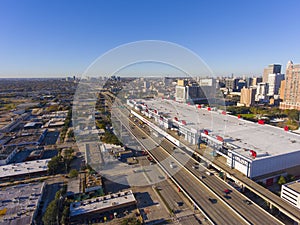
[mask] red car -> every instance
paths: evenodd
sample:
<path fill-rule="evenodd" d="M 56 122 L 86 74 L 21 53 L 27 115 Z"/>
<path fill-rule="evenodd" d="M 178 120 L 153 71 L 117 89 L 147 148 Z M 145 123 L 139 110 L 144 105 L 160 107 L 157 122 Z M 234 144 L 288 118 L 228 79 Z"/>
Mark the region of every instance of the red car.
<path fill-rule="evenodd" d="M 225 189 L 224 192 L 225 194 L 229 194 L 231 191 L 229 189 Z"/>

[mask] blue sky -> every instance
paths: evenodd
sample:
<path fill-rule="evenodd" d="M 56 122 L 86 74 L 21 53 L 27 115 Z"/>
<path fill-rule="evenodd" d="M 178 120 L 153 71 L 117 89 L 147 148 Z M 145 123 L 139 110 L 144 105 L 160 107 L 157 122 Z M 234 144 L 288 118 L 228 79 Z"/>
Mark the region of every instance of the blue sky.
<path fill-rule="evenodd" d="M 236 75 L 260 75 L 267 64 L 278 63 L 283 64 L 284 69 L 288 59 L 300 64 L 300 19 L 299 15 L 300 1 L 296 0 L 283 1 L 265 0 L 241 1 L 222 1 L 206 0 L 202 1 L 148 0 L 109 0 L 105 1 L 87 0 L 78 1 L 74 0 L 65 1 L 61 0 L 42 1 L 40 0 L 32 1 L 0 0 L 0 77 L 35 77 L 80 75 L 98 56 L 119 45 L 134 41 L 145 40 L 160 40 L 173 42 L 188 48 L 196 53 L 206 62 L 216 75 L 228 75 L 232 73 Z"/>

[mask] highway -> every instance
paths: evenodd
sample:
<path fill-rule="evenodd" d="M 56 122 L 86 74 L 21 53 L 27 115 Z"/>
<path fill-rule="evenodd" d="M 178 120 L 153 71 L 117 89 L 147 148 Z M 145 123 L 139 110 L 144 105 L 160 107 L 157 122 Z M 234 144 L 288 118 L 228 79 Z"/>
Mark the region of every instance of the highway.
<path fill-rule="evenodd" d="M 210 176 L 205 173 L 205 168 L 200 164 L 198 169 L 194 169 L 197 161 L 191 158 L 185 165 L 186 168 L 197 177 L 205 177 L 201 181 L 212 189 L 220 197 L 227 202 L 249 221 L 253 224 L 283 224 L 278 221 L 271 215 L 259 207 L 254 204 L 249 205 L 245 203 L 247 199 L 245 196 L 214 175 Z M 160 144 L 165 147 L 163 148 L 171 154 L 179 161 L 186 161 L 186 159 L 182 159 L 184 155 L 180 154 L 173 154 L 173 149 L 174 145 L 167 140 L 165 140 Z M 230 190 L 230 194 L 225 194 L 224 190 Z"/>
<path fill-rule="evenodd" d="M 280 197 L 258 184 L 254 181 L 246 177 L 239 173 L 235 170 L 230 168 L 222 162 L 218 160 L 214 160 L 212 163 L 215 167 L 220 169 L 220 170 L 224 171 L 228 174 L 235 180 L 241 183 L 251 191 L 263 199 L 264 199 L 269 203 L 277 208 L 283 213 L 288 216 L 295 221 L 299 223 L 300 223 L 300 216 L 299 209 L 298 209 L 282 199 Z M 182 139 L 180 143 L 184 145 L 189 151 L 194 152 L 196 148 L 196 146 L 189 143 Z M 111 97 L 107 99 L 111 100 L 111 104 L 116 104 L 116 103 L 117 102 L 113 103 L 112 99 L 114 99 L 118 101 L 120 100 L 110 93 L 108 94 Z M 202 154 L 204 153 L 199 152 L 196 150 L 198 156 L 202 158 L 206 159 L 208 158 Z M 120 105 L 122 105 L 122 103 L 117 103 Z"/>
<path fill-rule="evenodd" d="M 202 184 L 196 179 L 185 169 L 181 169 L 172 176 L 197 204 L 210 218 L 215 224 L 227 224 L 232 225 L 251 224 L 247 223 L 242 219 L 223 202 L 218 200 L 214 203 L 210 202 L 209 198 L 217 199 L 217 197 Z M 126 114 L 122 116 L 120 112 L 119 114 L 115 113 L 114 116 L 118 118 L 119 120 L 124 122 L 123 125 L 132 132 L 137 139 L 148 149 L 151 149 L 150 152 L 154 157 L 168 173 L 172 174 L 174 173 L 173 168 L 170 168 L 170 162 L 164 159 L 169 159 L 169 155 L 167 151 L 166 151 L 153 140 L 149 138 L 145 139 L 143 138 L 146 134 L 136 125 L 134 130 L 126 126 L 128 123 L 128 118 Z M 174 161 L 174 168 L 180 168 L 180 165 Z"/>
<path fill-rule="evenodd" d="M 249 222 L 249 224 L 283 224 L 271 215 L 253 203 L 249 205 L 245 203 L 246 197 L 236 190 L 215 176 L 208 176 L 204 173 L 205 168 L 200 168 L 201 164 L 199 165 L 199 169 L 192 169 L 196 161 L 186 154 L 180 149 L 176 149 L 176 153 L 174 153 L 174 145 L 166 139 L 161 142 L 159 147 L 153 148 L 150 151 L 159 162 L 163 162 L 165 169 L 172 174 L 174 173 L 165 159 L 172 155 L 179 162 L 184 162 L 187 170 L 182 169 L 173 175 L 173 178 L 177 180 L 182 186 L 213 220 L 217 224 L 246 224 L 240 218 L 236 218 L 236 214 L 231 215 L 232 211 L 230 208 L 220 201 L 216 203 L 212 203 L 207 199 L 211 198 L 215 198 L 211 192 L 207 191 L 203 184 L 213 190 L 222 200 L 226 202 Z M 149 134 L 147 130 L 143 131 L 138 126 L 130 131 L 142 142 L 149 142 L 151 138 L 144 139 L 144 136 Z M 202 176 L 206 177 L 200 181 L 187 171 L 188 170 L 198 178 Z M 230 194 L 225 195 L 224 190 L 226 189 L 230 189 Z M 151 144 L 158 145 L 152 138 L 153 143 Z M 178 168 L 180 168 L 181 164 L 177 164 Z M 124 120 L 125 116 L 119 119 Z M 125 124 L 129 124 L 126 120 Z M 228 221 L 228 216 L 231 219 Z M 146 145 L 148 143 L 142 143 Z M 128 120 L 127 115 L 126 118 Z"/>

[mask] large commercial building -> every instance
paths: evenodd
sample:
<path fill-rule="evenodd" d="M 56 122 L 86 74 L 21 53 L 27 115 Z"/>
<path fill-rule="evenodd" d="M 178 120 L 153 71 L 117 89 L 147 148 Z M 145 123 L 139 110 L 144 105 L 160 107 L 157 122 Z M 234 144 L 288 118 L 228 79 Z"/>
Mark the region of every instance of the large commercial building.
<path fill-rule="evenodd" d="M 10 164 L 2 166 L 0 166 L 0 180 L 3 181 L 8 181 L 12 179 L 14 180 L 18 179 L 22 179 L 28 177 L 32 177 L 46 175 L 48 171 L 48 166 L 47 166 L 50 159 L 42 159 L 44 160 L 40 160 L 30 161 L 22 163 Z"/>
<path fill-rule="evenodd" d="M 227 115 L 225 111 L 199 105 L 191 105 L 168 100 L 154 99 L 145 101 L 144 106 L 139 108 L 138 112 L 131 111 L 133 114 L 146 123 L 152 128 L 175 144 L 180 145 L 178 141 L 179 137 L 171 136 L 165 131 L 170 128 L 178 130 L 178 134 L 191 144 L 196 144 L 200 140 L 206 143 L 211 147 L 212 151 L 207 153 L 213 155 L 218 154 L 225 157 L 227 165 L 232 168 L 236 169 L 250 178 L 258 179 L 259 177 L 266 176 L 270 178 L 266 182 L 270 185 L 274 180 L 274 174 L 283 174 L 286 169 L 300 165 L 300 148 L 299 135 L 280 128 L 268 125 L 261 121 L 258 123 L 251 122 L 231 115 Z M 134 101 L 134 105 L 141 104 L 141 101 Z M 156 122 L 150 122 L 147 118 L 152 118 Z M 145 117 L 139 116 L 143 114 Z M 273 178 L 270 177 L 272 173 Z"/>
<path fill-rule="evenodd" d="M 289 61 L 287 65 L 286 72 L 286 79 L 285 84 L 284 97 L 283 102 L 280 103 L 280 108 L 283 109 L 295 109 L 300 110 L 300 64 L 295 64 L 294 65 L 292 61 Z"/>
<path fill-rule="evenodd" d="M 282 198 L 288 202 L 292 205 L 300 209 L 300 180 L 296 180 L 298 181 L 295 181 L 282 185 L 281 192 L 281 198 Z"/>
<path fill-rule="evenodd" d="M 19 118 L 14 119 L 9 123 L 2 127 L 0 127 L 0 133 L 4 133 L 13 131 L 16 128 L 24 121 L 27 120 L 30 115 L 30 113 L 23 113 L 23 114 L 18 117 Z"/>
<path fill-rule="evenodd" d="M 35 130 L 25 130 L 17 136 L 13 137 L 7 142 L 2 146 L 5 147 L 13 146 L 17 147 L 19 146 L 34 145 L 40 145 L 44 139 L 49 129 L 37 130 L 33 129 Z"/>
<path fill-rule="evenodd" d="M 276 64 L 272 64 L 270 65 L 264 69 L 263 76 L 263 78 L 262 82 L 267 83 L 268 83 L 268 78 L 269 74 L 274 74 L 281 73 L 281 65 Z"/>

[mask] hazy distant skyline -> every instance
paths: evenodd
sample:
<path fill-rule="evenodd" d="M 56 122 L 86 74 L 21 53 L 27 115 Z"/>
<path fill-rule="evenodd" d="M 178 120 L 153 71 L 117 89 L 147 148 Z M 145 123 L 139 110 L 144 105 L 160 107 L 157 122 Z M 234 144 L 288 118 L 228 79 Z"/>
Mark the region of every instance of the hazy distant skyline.
<path fill-rule="evenodd" d="M 109 50 L 125 43 L 143 40 L 160 40 L 174 42 L 191 50 L 200 56 L 208 65 L 215 75 L 228 75 L 232 73 L 237 76 L 248 75 L 261 75 L 265 66 L 275 63 L 282 65 L 282 72 L 285 73 L 285 66 L 290 59 L 295 63 L 300 63 L 299 43 L 300 29 L 299 13 L 300 1 L 295 0 L 287 1 L 180 1 L 162 0 L 141 1 L 137 0 L 121 1 L 64 1 L 58 0 L 48 1 L 30 0 L 26 1 L 2 0 L 0 4 L 0 25 L 1 29 L 0 42 L 0 78 L 7 77 L 53 77 L 80 76 L 95 59 Z"/>

